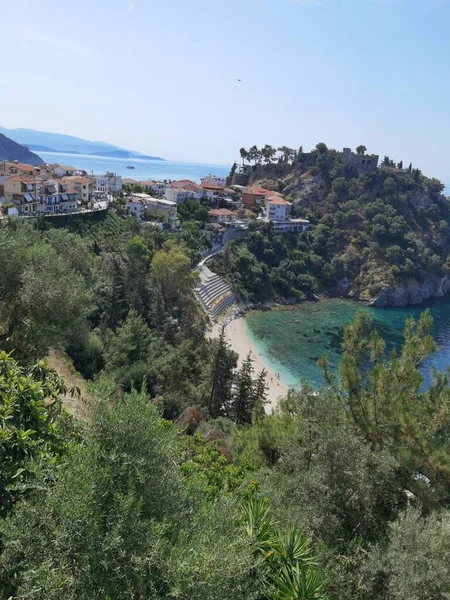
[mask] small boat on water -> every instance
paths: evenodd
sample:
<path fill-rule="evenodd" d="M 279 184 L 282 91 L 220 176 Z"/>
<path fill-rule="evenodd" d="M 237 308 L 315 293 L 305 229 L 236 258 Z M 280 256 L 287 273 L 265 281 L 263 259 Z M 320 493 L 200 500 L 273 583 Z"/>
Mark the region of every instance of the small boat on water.
<path fill-rule="evenodd" d="M 133 166 L 126 166 L 127 169 L 135 169 L 135 167 Z"/>

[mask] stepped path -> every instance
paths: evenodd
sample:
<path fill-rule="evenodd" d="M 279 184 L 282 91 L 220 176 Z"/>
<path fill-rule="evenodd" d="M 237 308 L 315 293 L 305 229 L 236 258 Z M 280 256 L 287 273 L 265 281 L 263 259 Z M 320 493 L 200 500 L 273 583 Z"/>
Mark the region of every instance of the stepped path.
<path fill-rule="evenodd" d="M 228 244 L 224 244 L 211 252 L 198 263 L 197 267 L 200 277 L 200 282 L 194 289 L 195 294 L 200 303 L 212 320 L 216 320 L 222 313 L 236 302 L 237 296 L 227 282 L 214 273 L 207 267 L 206 262 L 214 256 L 224 251 Z"/>

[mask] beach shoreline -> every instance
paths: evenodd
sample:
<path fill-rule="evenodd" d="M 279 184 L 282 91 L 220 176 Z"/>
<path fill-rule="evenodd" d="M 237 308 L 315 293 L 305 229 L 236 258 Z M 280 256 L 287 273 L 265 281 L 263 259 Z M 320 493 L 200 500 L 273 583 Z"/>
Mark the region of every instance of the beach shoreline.
<path fill-rule="evenodd" d="M 270 414 L 278 405 L 280 398 L 284 397 L 289 391 L 289 387 L 280 381 L 270 367 L 264 360 L 262 356 L 258 351 L 249 338 L 247 333 L 246 324 L 243 316 L 239 316 L 227 323 L 217 324 L 211 333 L 211 337 L 217 337 L 223 324 L 225 328 L 225 336 L 232 350 L 239 355 L 238 363 L 239 367 L 250 351 L 253 362 L 253 366 L 256 374 L 260 372 L 264 369 L 267 373 L 266 381 L 267 387 L 267 397 L 266 412 Z"/>

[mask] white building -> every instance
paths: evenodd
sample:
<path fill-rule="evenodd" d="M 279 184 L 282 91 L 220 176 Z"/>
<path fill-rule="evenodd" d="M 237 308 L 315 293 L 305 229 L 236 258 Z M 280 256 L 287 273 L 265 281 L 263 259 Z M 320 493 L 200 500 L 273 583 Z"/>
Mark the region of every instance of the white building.
<path fill-rule="evenodd" d="M 165 198 L 170 201 L 176 202 L 178 204 L 185 201 L 190 198 L 199 201 L 204 197 L 205 193 L 202 187 L 190 180 L 179 180 L 171 183 L 167 185 L 165 193 Z"/>
<path fill-rule="evenodd" d="M 178 188 L 168 187 L 165 192 L 165 199 L 173 202 L 176 204 L 185 203 L 186 199 L 192 197 L 191 193 L 184 189 Z"/>
<path fill-rule="evenodd" d="M 224 188 L 226 184 L 226 178 L 224 177 L 219 177 L 212 175 L 207 175 L 201 179 L 201 184 L 204 185 L 208 185 L 213 184 L 220 187 L 220 188 Z"/>
<path fill-rule="evenodd" d="M 208 211 L 208 221 L 211 223 L 217 223 L 221 224 L 226 223 L 231 223 L 236 221 L 235 213 L 225 208 L 219 209 L 212 209 Z"/>
<path fill-rule="evenodd" d="M 266 204 L 266 218 L 271 221 L 277 221 L 286 220 L 290 216 L 291 208 L 291 203 L 287 201 L 280 197 L 270 197 Z"/>
<path fill-rule="evenodd" d="M 218 200 L 223 197 L 224 193 L 224 188 L 214 183 L 206 183 L 201 186 L 203 190 L 204 196 L 210 201 Z"/>
<path fill-rule="evenodd" d="M 153 192 L 157 197 L 163 198 L 165 195 L 167 184 L 163 181 L 157 181 L 150 180 L 146 181 L 140 181 L 136 183 L 149 192 Z"/>
<path fill-rule="evenodd" d="M 277 221 L 272 221 L 273 228 L 276 233 L 297 232 L 303 232 L 308 230 L 310 223 L 307 219 L 298 218 L 296 219 L 289 219 Z"/>
<path fill-rule="evenodd" d="M 77 169 L 71 166 L 55 165 L 52 170 L 54 176 L 57 177 L 61 177 L 70 176 L 74 175 L 77 171 Z"/>
<path fill-rule="evenodd" d="M 292 204 L 280 197 L 272 197 L 268 199 L 266 206 L 266 216 L 262 220 L 272 223 L 274 229 L 276 233 L 297 232 L 307 231 L 309 227 L 310 223 L 307 219 L 298 218 L 290 219 Z"/>
<path fill-rule="evenodd" d="M 146 212 L 151 215 L 157 217 L 162 217 L 165 223 L 167 223 L 172 229 L 176 227 L 177 221 L 177 212 L 176 203 L 168 200 L 156 198 L 144 193 L 134 193 L 128 196 L 126 206 L 130 213 L 134 214 L 138 218 L 142 218 Z"/>
<path fill-rule="evenodd" d="M 102 192 L 107 194 L 112 193 L 117 193 L 121 191 L 122 187 L 122 177 L 110 172 L 106 172 L 106 174 L 99 176 L 95 176 L 95 191 Z"/>

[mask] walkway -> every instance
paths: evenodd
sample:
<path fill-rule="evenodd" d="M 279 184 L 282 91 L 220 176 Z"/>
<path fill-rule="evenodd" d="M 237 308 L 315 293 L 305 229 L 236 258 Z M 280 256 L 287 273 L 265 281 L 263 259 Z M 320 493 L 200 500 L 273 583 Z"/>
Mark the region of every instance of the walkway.
<path fill-rule="evenodd" d="M 228 283 L 210 270 L 205 263 L 215 256 L 221 253 L 228 247 L 229 241 L 218 247 L 212 249 L 196 266 L 200 276 L 200 282 L 194 289 L 195 294 L 200 303 L 212 320 L 214 320 L 221 315 L 224 311 L 235 303 L 237 297 Z"/>

